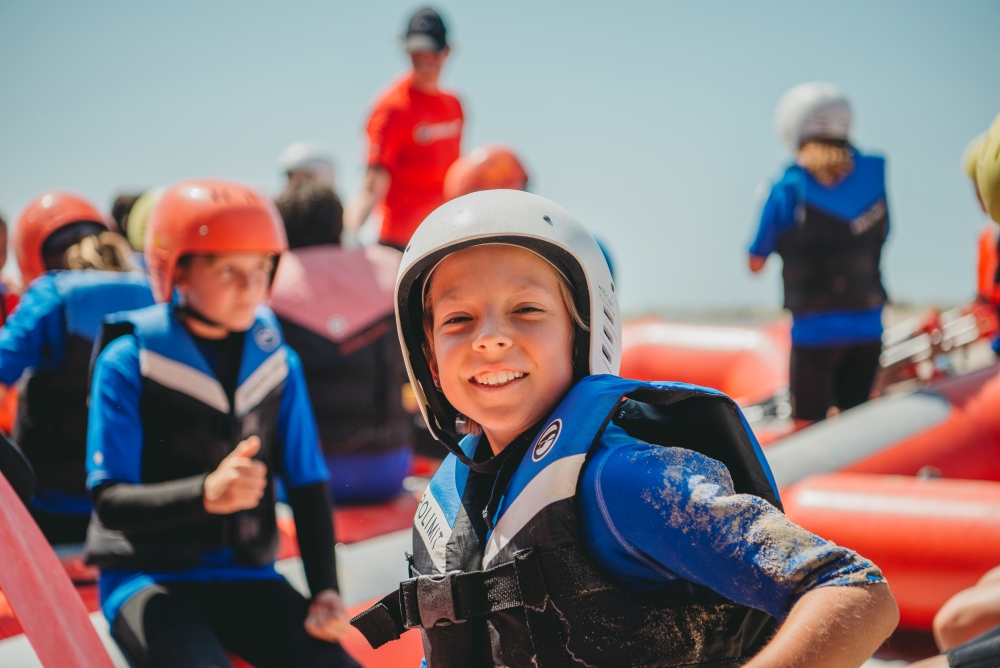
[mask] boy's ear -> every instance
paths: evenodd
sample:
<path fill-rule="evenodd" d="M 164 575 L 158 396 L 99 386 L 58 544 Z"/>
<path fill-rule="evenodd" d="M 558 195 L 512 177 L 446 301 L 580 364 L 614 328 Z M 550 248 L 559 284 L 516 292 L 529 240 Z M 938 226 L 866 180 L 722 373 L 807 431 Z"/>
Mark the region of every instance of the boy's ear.
<path fill-rule="evenodd" d="M 438 365 L 436 359 L 433 355 L 427 355 L 427 359 L 428 365 L 435 387 L 439 389 L 441 388 Z"/>

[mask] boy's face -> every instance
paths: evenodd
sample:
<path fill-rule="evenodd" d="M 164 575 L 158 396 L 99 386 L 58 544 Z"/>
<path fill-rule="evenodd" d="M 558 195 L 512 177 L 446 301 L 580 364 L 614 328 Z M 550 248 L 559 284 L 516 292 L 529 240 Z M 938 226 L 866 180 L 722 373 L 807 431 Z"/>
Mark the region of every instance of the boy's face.
<path fill-rule="evenodd" d="M 251 327 L 255 318 L 255 309 L 266 299 L 274 266 L 274 259 L 267 253 L 233 253 L 212 256 L 194 255 L 186 266 L 178 268 L 176 284 L 188 305 L 207 318 L 216 322 L 229 331 L 245 331 Z"/>
<path fill-rule="evenodd" d="M 431 276 L 430 299 L 433 306 L 433 359 L 429 361 L 432 373 L 450 403 L 459 411 L 481 425 L 496 452 L 507 446 L 514 438 L 550 412 L 570 388 L 573 379 L 572 356 L 573 323 L 561 296 L 560 279 L 553 267 L 532 252 L 514 246 L 482 245 L 460 251 L 444 259 Z"/>

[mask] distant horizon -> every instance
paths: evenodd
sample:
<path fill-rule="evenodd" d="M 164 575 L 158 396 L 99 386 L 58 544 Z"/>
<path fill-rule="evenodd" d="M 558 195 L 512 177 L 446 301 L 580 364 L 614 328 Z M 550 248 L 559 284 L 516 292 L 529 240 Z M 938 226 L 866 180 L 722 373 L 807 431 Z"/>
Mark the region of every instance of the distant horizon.
<path fill-rule="evenodd" d="M 983 218 L 959 165 L 964 146 L 1000 112 L 1000 88 L 996 84 L 1000 3 L 983 0 L 958 4 L 844 1 L 834 6 L 771 1 L 759 3 L 535 2 L 516 0 L 497 8 L 464 0 L 439 3 L 455 47 L 442 83 L 460 94 L 467 116 L 464 151 L 487 142 L 505 142 L 521 153 L 531 170 L 531 189 L 569 209 L 611 249 L 624 312 L 635 313 L 690 309 L 776 309 L 780 306 L 779 260 L 754 277 L 746 270 L 746 254 L 767 185 L 790 160 L 773 129 L 773 109 L 784 90 L 804 80 L 833 81 L 852 99 L 858 148 L 886 155 L 892 231 L 882 267 L 891 297 L 899 303 L 960 304 L 974 297 L 975 239 Z M 327 144 L 336 156 L 339 194 L 346 202 L 363 172 L 363 126 L 372 98 L 408 66 L 397 39 L 416 4 L 389 0 L 336 6 L 318 2 L 201 4 L 182 0 L 168 4 L 38 2 L 0 6 L 0 93 L 0 212 L 11 226 L 25 202 L 46 189 L 77 190 L 108 211 L 115 193 L 206 175 L 239 180 L 276 195 L 281 183 L 276 158 L 290 142 L 306 140 Z"/>

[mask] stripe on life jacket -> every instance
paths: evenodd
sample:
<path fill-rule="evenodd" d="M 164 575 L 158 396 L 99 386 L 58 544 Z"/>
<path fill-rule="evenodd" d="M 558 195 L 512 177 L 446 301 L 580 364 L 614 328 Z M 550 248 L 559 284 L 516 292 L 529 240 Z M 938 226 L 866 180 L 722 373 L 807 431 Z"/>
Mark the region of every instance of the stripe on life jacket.
<path fill-rule="evenodd" d="M 254 408 L 274 389 L 285 380 L 288 374 L 288 362 L 285 348 L 279 348 L 258 367 L 250 375 L 237 389 L 234 396 L 234 401 L 236 414 L 241 416 Z"/>
<path fill-rule="evenodd" d="M 483 568 L 488 568 L 491 561 L 524 526 L 541 511 L 551 504 L 575 495 L 580 472 L 585 461 L 587 454 L 577 454 L 555 460 L 534 477 L 513 502 L 503 515 L 490 536 L 483 558 Z"/>
<path fill-rule="evenodd" d="M 186 364 L 168 358 L 143 347 L 139 353 L 141 375 L 163 386 L 187 395 L 224 414 L 229 414 L 230 405 L 225 391 L 218 380 Z"/>

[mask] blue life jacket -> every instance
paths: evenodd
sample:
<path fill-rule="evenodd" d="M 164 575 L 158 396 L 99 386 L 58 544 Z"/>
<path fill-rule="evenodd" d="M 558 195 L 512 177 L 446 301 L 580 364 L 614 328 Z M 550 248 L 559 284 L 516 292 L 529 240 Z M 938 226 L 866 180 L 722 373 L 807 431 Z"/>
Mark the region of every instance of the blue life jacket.
<path fill-rule="evenodd" d="M 885 163 L 881 157 L 863 155 L 854 151 L 854 169 L 843 181 L 831 187 L 824 187 L 799 166 L 790 167 L 782 180 L 794 183 L 798 196 L 794 226 L 779 237 L 776 249 L 783 259 L 784 306 L 796 314 L 838 310 L 859 311 L 881 307 L 888 300 L 880 275 L 881 251 L 888 233 L 888 213 L 885 188 Z"/>
<path fill-rule="evenodd" d="M 241 441 L 255 434 L 262 442 L 256 458 L 267 465 L 268 485 L 258 507 L 224 516 L 213 516 L 201 524 L 133 535 L 105 528 L 93 517 L 85 545 L 89 562 L 102 567 L 145 570 L 183 570 L 196 564 L 204 553 L 222 547 L 232 547 L 237 564 L 264 565 L 274 560 L 278 542 L 275 508 L 274 476 L 283 460 L 277 430 L 280 403 L 289 368 L 287 354 L 276 318 L 265 306 L 258 309 L 255 325 L 245 334 L 236 390 L 232 401 L 175 314 L 172 305 L 162 304 L 118 316 L 107 323 L 96 348 L 100 351 L 118 336 L 133 335 L 138 343 L 142 386 L 139 405 L 143 430 L 140 484 L 154 484 L 213 472 Z"/>
<path fill-rule="evenodd" d="M 704 604 L 662 593 L 630 593 L 591 559 L 581 539 L 576 498 L 581 474 L 590 456 L 600 447 L 605 430 L 612 421 L 635 439 L 666 447 L 681 442 L 727 466 L 737 493 L 755 494 L 780 508 L 777 489 L 761 451 L 734 402 L 721 393 L 681 383 L 645 383 L 602 374 L 582 379 L 548 418 L 514 470 L 498 508 L 482 512 L 492 530 L 482 536 L 473 528 L 467 496 L 468 468 L 450 454 L 423 494 L 414 520 L 413 580 L 352 621 L 376 646 L 397 636 L 407 628 L 422 627 L 428 667 L 487 666 L 734 666 L 743 664 L 765 644 L 778 625 L 768 614 L 727 600 Z M 479 439 L 466 438 L 461 444 L 470 458 Z"/>
<path fill-rule="evenodd" d="M 88 371 L 94 342 L 106 315 L 144 307 L 154 303 L 146 276 L 135 272 L 125 273 L 88 270 L 57 272 L 46 275 L 45 279 L 52 282 L 61 304 L 65 330 L 65 345 L 62 351 L 42 351 L 46 356 L 53 355 L 55 364 L 34 369 L 23 377 L 19 385 L 18 413 L 12 436 L 31 462 L 37 477 L 37 487 L 31 504 L 49 513 L 87 516 L 91 512 L 85 469 L 89 380 Z"/>

